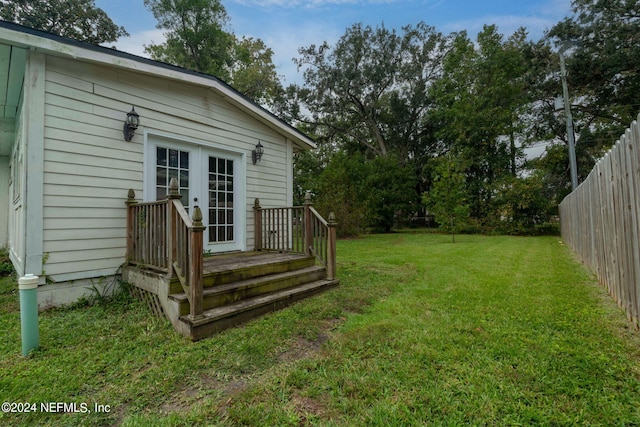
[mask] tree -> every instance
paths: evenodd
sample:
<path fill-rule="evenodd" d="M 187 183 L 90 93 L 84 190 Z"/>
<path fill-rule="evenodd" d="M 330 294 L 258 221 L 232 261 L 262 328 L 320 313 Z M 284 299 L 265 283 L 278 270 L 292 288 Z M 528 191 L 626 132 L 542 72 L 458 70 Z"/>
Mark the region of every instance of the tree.
<path fill-rule="evenodd" d="M 495 196 L 507 179 L 515 179 L 523 162 L 522 150 L 526 143 L 521 122 L 533 101 L 527 93 L 532 45 L 526 39 L 526 32 L 521 29 L 505 40 L 495 26 L 486 26 L 478 36 L 475 45 L 464 32 L 457 34 L 453 43 L 453 47 L 444 59 L 442 76 L 433 87 L 433 96 L 437 101 L 437 106 L 431 112 L 432 122 L 437 124 L 436 134 L 442 145 L 456 158 L 464 162 L 468 201 L 471 216 L 487 227 L 495 227 L 501 219 Z"/>
<path fill-rule="evenodd" d="M 582 129 L 589 129 L 589 137 L 601 140 L 599 145 L 607 147 L 616 140 L 630 122 L 636 118 L 640 104 L 640 0 L 572 0 L 574 16 L 567 18 L 552 28 L 546 36 L 560 48 L 573 47 L 568 53 L 567 64 L 569 83 L 572 95 L 581 100 L 572 105 L 572 109 L 585 115 L 585 122 Z"/>
<path fill-rule="evenodd" d="M 280 83 L 273 60 L 274 53 L 272 49 L 267 47 L 261 39 L 243 37 L 234 41 L 233 60 L 229 70 L 231 80 L 234 86 L 245 95 L 260 103 L 271 105 L 280 97 L 284 96 L 283 94 L 284 90 Z"/>
<path fill-rule="evenodd" d="M 362 184 L 367 209 L 366 214 L 367 226 L 388 233 L 394 228 L 408 223 L 413 213 L 417 211 L 420 200 L 416 192 L 416 175 L 412 169 L 394 155 L 378 157 L 368 162 L 368 172 Z"/>
<path fill-rule="evenodd" d="M 223 79 L 228 79 L 228 70 L 232 62 L 232 54 L 233 36 L 224 30 L 229 20 L 225 9 L 219 0 L 144 0 L 145 6 L 150 9 L 157 21 L 157 28 L 165 30 L 166 43 L 160 44 L 152 44 L 145 46 L 145 50 L 153 59 L 181 66 L 188 69 L 217 76 Z"/>
<path fill-rule="evenodd" d="M 467 201 L 466 180 L 464 172 L 464 161 L 451 155 L 447 155 L 437 159 L 437 165 L 434 171 L 433 183 L 431 189 L 423 195 L 423 201 L 434 218 L 442 230 L 452 234 L 452 242 L 455 242 L 455 233 L 468 223 L 470 210 Z"/>
<path fill-rule="evenodd" d="M 118 27 L 102 9 L 96 7 L 93 0 L 13 0 L 0 2 L 0 18 L 7 21 L 49 32 L 62 36 L 96 45 L 109 42 L 114 42 L 120 37 L 129 35 L 123 27 Z"/>
<path fill-rule="evenodd" d="M 362 225 L 388 231 L 408 216 L 422 209 L 419 202 L 425 180 L 420 177 L 423 167 L 439 148 L 433 137 L 432 124 L 427 121 L 427 112 L 435 104 L 429 90 L 441 72 L 442 61 L 451 40 L 421 22 L 414 27 L 407 26 L 398 31 L 389 29 L 382 25 L 375 28 L 358 24 L 352 25 L 332 48 L 327 42 L 299 49 L 300 57 L 294 60 L 300 68 L 304 68 L 304 87 L 289 87 L 287 92 L 290 101 L 281 105 L 289 120 L 305 125 L 326 153 L 338 152 L 363 159 L 365 169 L 370 174 L 359 185 L 365 190 L 366 210 Z M 332 190 L 341 183 L 334 180 Z"/>
<path fill-rule="evenodd" d="M 374 28 L 357 23 L 349 27 L 333 48 L 325 42 L 318 46 L 314 45 L 299 49 L 300 57 L 295 60 L 299 68 L 304 68 L 305 88 L 299 88 L 299 98 L 310 115 L 297 119 L 314 124 L 317 133 L 350 152 L 363 152 L 371 157 L 387 155 L 393 153 L 403 160 L 412 157 L 424 142 L 425 125 L 423 118 L 434 101 L 428 97 L 428 89 L 438 75 L 442 57 L 447 47 L 447 38 L 423 23 L 417 25 L 404 27 L 401 34 L 381 26 Z"/>
<path fill-rule="evenodd" d="M 370 173 L 370 169 L 361 154 L 349 155 L 342 151 L 333 155 L 330 161 L 323 169 L 317 178 L 316 187 L 316 208 L 326 217 L 332 210 L 339 219 L 337 230 L 339 236 L 352 236 L 360 234 L 366 225 L 367 205 L 367 197 L 368 191 L 365 184 L 367 177 Z"/>
<path fill-rule="evenodd" d="M 501 219 L 496 231 L 506 234 L 518 235 L 533 234 L 537 233 L 536 227 L 548 221 L 552 201 L 545 196 L 543 175 L 539 171 L 524 177 L 509 178 L 500 186 L 496 201 Z"/>
<path fill-rule="evenodd" d="M 272 103 L 283 91 L 272 61 L 273 51 L 267 47 L 262 40 L 243 37 L 239 39 L 228 29 L 229 19 L 226 10 L 219 0 L 144 0 L 145 7 L 149 8 L 158 21 L 157 28 L 165 30 L 166 41 L 162 44 L 152 44 L 145 46 L 145 50 L 153 59 L 169 63 L 203 73 L 215 76 L 231 84 L 238 90 L 258 102 Z"/>

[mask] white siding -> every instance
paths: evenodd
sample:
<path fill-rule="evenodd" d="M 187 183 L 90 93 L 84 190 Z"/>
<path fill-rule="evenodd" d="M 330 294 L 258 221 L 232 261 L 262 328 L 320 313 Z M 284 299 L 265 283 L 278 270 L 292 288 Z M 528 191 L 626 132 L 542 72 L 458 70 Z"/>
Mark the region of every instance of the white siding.
<path fill-rule="evenodd" d="M 144 131 L 170 135 L 246 153 L 247 248 L 253 248 L 253 204 L 256 197 L 260 198 L 262 206 L 285 206 L 288 202 L 290 154 L 285 138 L 232 106 L 210 89 L 59 58 L 48 57 L 45 89 L 44 252 L 49 255 L 44 269 L 51 280 L 66 281 L 113 274 L 124 261 L 126 212 L 124 202 L 129 188 L 135 189 L 138 200 L 143 198 Z M 122 135 L 123 120 L 133 104 L 140 115 L 140 126 L 131 142 L 125 142 Z M 258 165 L 252 165 L 250 153 L 259 140 L 265 148 L 265 155 Z"/>
<path fill-rule="evenodd" d="M 24 275 L 24 261 L 25 255 L 24 236 L 25 238 L 24 227 L 25 219 L 23 206 L 25 178 L 24 159 L 23 153 L 24 149 L 25 141 L 21 118 L 23 114 L 20 114 L 16 126 L 16 137 L 10 161 L 10 176 L 8 196 L 9 200 L 8 233 L 8 245 L 10 256 L 16 269 L 18 275 Z"/>
<path fill-rule="evenodd" d="M 6 247 L 8 242 L 8 218 L 10 209 L 9 186 L 10 175 L 9 174 L 9 158 L 5 156 L 0 156 L 0 247 Z"/>

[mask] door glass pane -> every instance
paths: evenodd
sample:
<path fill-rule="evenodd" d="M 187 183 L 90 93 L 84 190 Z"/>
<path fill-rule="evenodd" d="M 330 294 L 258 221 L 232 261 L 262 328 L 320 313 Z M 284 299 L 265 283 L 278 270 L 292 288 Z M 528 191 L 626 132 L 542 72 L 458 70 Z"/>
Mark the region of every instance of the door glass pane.
<path fill-rule="evenodd" d="M 189 169 L 189 157 L 188 152 L 182 151 L 179 152 L 180 164 L 180 168 L 185 169 Z"/>
<path fill-rule="evenodd" d="M 157 147 L 157 165 L 162 166 L 166 166 L 167 164 L 167 149 L 162 147 Z"/>
<path fill-rule="evenodd" d="M 169 166 L 173 168 L 178 168 L 179 166 L 178 157 L 179 153 L 178 150 L 169 149 Z"/>
<path fill-rule="evenodd" d="M 158 167 L 156 168 L 157 176 L 156 181 L 156 185 L 161 186 L 166 186 L 167 184 L 167 169 L 163 167 Z"/>
<path fill-rule="evenodd" d="M 233 160 L 224 159 L 209 156 L 209 187 L 210 191 L 209 202 L 209 241 L 213 243 L 230 242 L 234 240 L 233 220 L 234 216 L 233 203 L 234 199 L 233 188 L 234 169 Z"/>
<path fill-rule="evenodd" d="M 183 205 L 184 206 L 188 206 L 189 202 L 189 190 L 187 189 L 180 189 L 181 201 Z"/>
<path fill-rule="evenodd" d="M 171 178 L 175 178 L 178 182 L 178 190 L 181 196 L 181 201 L 185 207 L 188 207 L 190 193 L 189 188 L 190 182 L 189 155 L 189 151 L 184 151 L 158 146 L 156 149 L 156 200 L 164 199 L 169 193 L 169 186 Z"/>
<path fill-rule="evenodd" d="M 166 193 L 167 189 L 163 186 L 158 186 L 160 187 L 156 187 L 156 199 L 158 200 L 165 199 L 167 194 Z"/>

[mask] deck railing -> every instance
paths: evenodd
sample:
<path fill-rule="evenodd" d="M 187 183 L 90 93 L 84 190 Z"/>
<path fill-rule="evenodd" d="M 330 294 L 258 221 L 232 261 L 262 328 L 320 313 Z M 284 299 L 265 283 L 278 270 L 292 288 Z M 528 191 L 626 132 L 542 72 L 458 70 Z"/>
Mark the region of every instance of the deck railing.
<path fill-rule="evenodd" d="M 312 206 L 311 195 L 306 193 L 304 206 L 281 208 L 261 208 L 259 199 L 255 199 L 254 210 L 255 250 L 301 253 L 315 256 L 318 262 L 327 268 L 327 275 L 330 280 L 335 279 L 336 260 L 336 225 L 335 216 L 331 213 L 327 222 Z"/>
<path fill-rule="evenodd" d="M 146 203 L 136 203 L 134 190 L 129 190 L 127 202 L 128 209 L 127 222 L 127 263 L 140 267 L 166 273 L 170 271 L 169 253 L 166 229 L 168 200 Z"/>
<path fill-rule="evenodd" d="M 127 202 L 127 263 L 138 267 L 157 271 L 171 277 L 176 274 L 186 294 L 190 304 L 190 318 L 195 319 L 201 317 L 203 312 L 203 232 L 205 228 L 202 224 L 202 214 L 198 206 L 194 208 L 193 219 L 190 218 L 181 202 L 176 179 L 172 178 L 167 199 L 155 202 L 137 203 L 133 189 L 129 191 Z"/>

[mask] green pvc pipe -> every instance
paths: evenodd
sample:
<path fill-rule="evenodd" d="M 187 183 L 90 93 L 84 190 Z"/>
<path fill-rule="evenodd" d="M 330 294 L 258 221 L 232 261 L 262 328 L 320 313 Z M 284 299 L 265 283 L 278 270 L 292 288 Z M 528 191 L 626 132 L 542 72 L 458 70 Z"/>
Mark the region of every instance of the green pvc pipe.
<path fill-rule="evenodd" d="M 39 348 L 38 308 L 37 299 L 37 290 L 39 278 L 31 274 L 28 274 L 18 279 L 20 299 L 21 337 L 22 335 L 22 352 L 23 356 L 28 356 L 31 351 Z"/>

